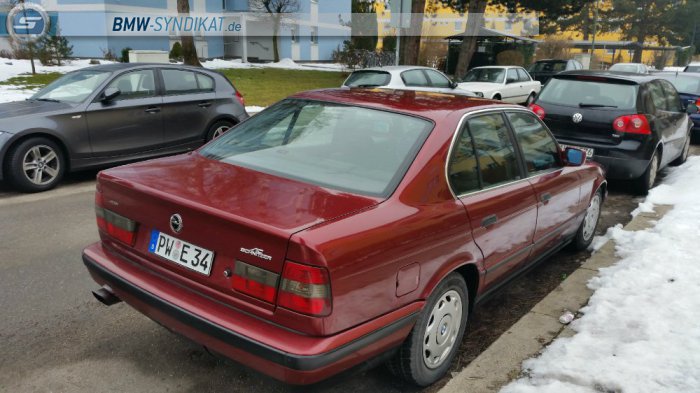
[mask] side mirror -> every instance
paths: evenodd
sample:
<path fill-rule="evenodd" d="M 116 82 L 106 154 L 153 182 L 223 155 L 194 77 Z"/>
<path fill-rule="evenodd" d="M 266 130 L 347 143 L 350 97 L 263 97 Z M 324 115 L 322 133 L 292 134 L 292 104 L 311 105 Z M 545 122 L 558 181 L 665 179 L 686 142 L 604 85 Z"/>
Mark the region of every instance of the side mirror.
<path fill-rule="evenodd" d="M 450 81 L 450 88 L 452 89 L 456 89 L 458 87 L 458 83 L 455 81 Z"/>
<path fill-rule="evenodd" d="M 507 84 L 516 83 L 518 80 L 514 78 L 507 78 L 506 83 Z"/>
<path fill-rule="evenodd" d="M 586 154 L 584 151 L 575 148 L 567 147 L 564 152 L 567 162 L 569 166 L 580 166 L 585 162 Z"/>
<path fill-rule="evenodd" d="M 689 115 L 696 114 L 700 111 L 700 110 L 696 104 L 694 103 L 689 103 L 686 108 L 686 113 L 691 114 Z"/>
<path fill-rule="evenodd" d="M 104 91 L 100 100 L 104 103 L 111 101 L 121 94 L 121 92 L 118 88 L 110 87 Z"/>

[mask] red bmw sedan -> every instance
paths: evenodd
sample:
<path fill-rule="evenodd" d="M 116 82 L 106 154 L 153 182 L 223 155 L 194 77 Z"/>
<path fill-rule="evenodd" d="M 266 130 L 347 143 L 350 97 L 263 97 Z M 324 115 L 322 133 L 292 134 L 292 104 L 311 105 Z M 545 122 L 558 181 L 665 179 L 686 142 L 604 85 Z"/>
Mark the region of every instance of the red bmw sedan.
<path fill-rule="evenodd" d="M 102 287 L 93 294 L 107 306 L 122 300 L 157 322 L 212 350 L 287 383 L 311 384 L 370 359 L 384 356 L 395 374 L 423 387 L 445 375 L 459 346 L 473 306 L 512 277 L 567 245 L 585 249 L 592 240 L 607 187 L 599 165 L 585 162 L 584 152 L 571 148 L 562 151 L 545 125 L 528 109 L 500 102 L 438 93 L 361 89 L 335 89 L 299 93 L 272 106 L 195 152 L 106 170 L 98 174 L 96 212 L 101 241 L 84 249 L 83 260 L 94 280 Z"/>

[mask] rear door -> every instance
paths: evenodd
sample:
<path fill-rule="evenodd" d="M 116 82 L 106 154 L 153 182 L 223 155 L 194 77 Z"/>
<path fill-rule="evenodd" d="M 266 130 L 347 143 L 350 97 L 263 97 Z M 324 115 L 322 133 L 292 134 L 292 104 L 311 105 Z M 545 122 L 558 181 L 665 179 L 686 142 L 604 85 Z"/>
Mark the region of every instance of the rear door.
<path fill-rule="evenodd" d="M 405 71 L 400 74 L 402 80 L 405 86 L 412 90 L 421 91 L 436 91 L 431 85 L 423 69 L 414 69 Z"/>
<path fill-rule="evenodd" d="M 559 244 L 576 229 L 576 217 L 582 210 L 581 206 L 580 193 L 581 184 L 578 172 L 576 168 L 564 166 L 556 142 L 546 128 L 534 114 L 521 111 L 514 111 L 505 113 L 518 142 L 526 168 L 528 179 L 536 194 L 538 210 L 536 230 L 534 236 L 534 246 L 531 256 L 535 257 L 551 249 Z"/>
<path fill-rule="evenodd" d="M 666 105 L 665 110 L 669 120 L 670 129 L 668 131 L 669 137 L 665 142 L 668 146 L 671 153 L 664 161 L 670 162 L 681 153 L 686 141 L 687 134 L 689 129 L 689 118 L 683 107 L 680 97 L 676 89 L 669 81 L 663 80 L 655 81 L 660 84 L 663 89 L 666 100 Z"/>
<path fill-rule="evenodd" d="M 97 100 L 89 104 L 86 111 L 86 115 L 93 155 L 98 156 L 122 156 L 156 149 L 162 146 L 163 142 L 162 113 L 161 114 L 162 97 L 157 93 L 154 69 L 141 69 L 123 73 L 115 77 L 105 88 L 118 88 L 122 93 L 111 101 L 105 102 Z"/>
<path fill-rule="evenodd" d="M 466 208 L 475 241 L 483 253 L 486 270 L 486 289 L 493 286 L 527 260 L 531 251 L 537 216 L 537 200 L 531 184 L 524 179 L 513 139 L 502 112 L 495 112 L 473 117 L 466 122 L 453 148 L 448 167 L 448 177 L 454 192 Z"/>
<path fill-rule="evenodd" d="M 204 140 L 209 121 L 212 116 L 213 104 L 216 98 L 211 78 L 201 73 L 185 69 L 161 68 L 160 72 L 164 86 L 163 109 L 164 141 L 168 147 L 200 140 Z"/>
<path fill-rule="evenodd" d="M 451 87 L 451 83 L 449 79 L 445 76 L 439 72 L 429 69 L 425 69 L 424 71 L 430 85 L 433 89 L 435 91 L 446 93 L 454 93 L 454 89 Z"/>

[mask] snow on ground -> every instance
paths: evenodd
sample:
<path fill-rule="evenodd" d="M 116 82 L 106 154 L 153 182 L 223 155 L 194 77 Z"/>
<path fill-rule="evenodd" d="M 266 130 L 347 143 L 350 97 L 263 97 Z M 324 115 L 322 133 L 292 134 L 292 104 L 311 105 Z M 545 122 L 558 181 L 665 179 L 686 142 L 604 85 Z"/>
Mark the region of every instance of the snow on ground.
<path fill-rule="evenodd" d="M 297 63 L 287 57 L 278 62 L 264 63 L 244 63 L 239 59 L 226 60 L 224 59 L 214 59 L 203 62 L 202 65 L 207 68 L 216 69 L 247 68 L 245 69 L 256 68 L 275 68 L 280 69 L 303 70 L 336 71 L 335 72 L 348 70 L 344 65 L 337 63 Z"/>
<path fill-rule="evenodd" d="M 697 312 L 700 308 L 700 248 L 697 241 L 700 231 L 700 157 L 690 157 L 685 165 L 672 169 L 662 183 L 651 191 L 645 202 L 647 208 L 653 204 L 670 204 L 675 206 L 654 227 L 644 231 L 628 232 L 619 227 L 611 228 L 609 236 L 616 241 L 616 252 L 622 259 L 611 267 L 601 270 L 600 274 L 589 282 L 589 287 L 595 290 L 587 306 L 580 311 L 584 315 L 570 325 L 577 333 L 571 338 L 559 338 L 546 348 L 538 358 L 529 359 L 523 363 L 524 376 L 503 388 L 500 393 L 621 392 L 648 393 L 700 392 L 700 325 Z"/>

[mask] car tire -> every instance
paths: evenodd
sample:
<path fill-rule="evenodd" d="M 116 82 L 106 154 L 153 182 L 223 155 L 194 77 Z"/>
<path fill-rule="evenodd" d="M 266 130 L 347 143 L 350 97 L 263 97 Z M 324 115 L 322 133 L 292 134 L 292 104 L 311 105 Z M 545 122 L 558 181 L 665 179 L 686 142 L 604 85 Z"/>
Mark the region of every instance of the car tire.
<path fill-rule="evenodd" d="M 32 137 L 21 142 L 10 149 L 6 162 L 6 173 L 9 181 L 18 190 L 24 192 L 39 192 L 48 190 L 55 187 L 64 175 L 66 166 L 63 151 L 54 141 L 44 137 Z"/>
<path fill-rule="evenodd" d="M 498 101 L 502 100 L 502 98 L 500 94 L 495 94 L 497 95 L 494 95 L 492 99 L 495 100 L 500 100 Z"/>
<path fill-rule="evenodd" d="M 207 133 L 206 142 L 210 141 L 217 138 L 222 135 L 235 124 L 229 121 L 223 120 L 222 121 L 218 121 L 212 125 L 209 129 Z"/>
<path fill-rule="evenodd" d="M 657 150 L 653 155 L 643 175 L 638 178 L 634 181 L 634 191 L 639 195 L 647 195 L 649 190 L 652 188 L 655 182 L 659 167 L 659 155 Z"/>
<path fill-rule="evenodd" d="M 601 189 L 598 189 L 592 198 L 586 211 L 585 217 L 577 231 L 574 239 L 571 244 L 573 249 L 577 251 L 585 250 L 589 247 L 594 237 L 599 220 L 603 201 L 603 194 Z"/>
<path fill-rule="evenodd" d="M 691 142 L 691 133 L 689 132 L 686 138 L 683 149 L 680 156 L 670 163 L 670 165 L 675 166 L 679 166 L 685 163 L 686 162 L 689 155 L 690 146 Z"/>
<path fill-rule="evenodd" d="M 437 287 L 429 297 L 410 334 L 398 349 L 396 355 L 387 363 L 392 374 L 418 386 L 428 386 L 443 377 L 448 371 L 461 343 L 468 320 L 469 302 L 467 287 L 463 277 L 457 273 L 450 273 Z"/>
<path fill-rule="evenodd" d="M 530 94 L 526 100 L 524 105 L 527 107 L 534 102 L 536 95 L 534 92 Z"/>

